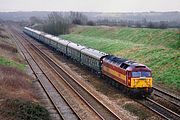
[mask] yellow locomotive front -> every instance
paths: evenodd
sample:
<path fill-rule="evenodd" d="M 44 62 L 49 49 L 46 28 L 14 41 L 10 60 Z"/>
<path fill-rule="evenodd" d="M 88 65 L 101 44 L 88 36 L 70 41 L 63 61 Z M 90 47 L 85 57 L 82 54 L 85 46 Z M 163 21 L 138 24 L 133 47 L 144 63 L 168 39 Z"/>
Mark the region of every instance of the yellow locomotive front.
<path fill-rule="evenodd" d="M 138 94 L 149 95 L 153 92 L 152 85 L 153 87 L 152 80 L 153 82 L 152 77 L 151 70 L 147 67 L 141 64 L 142 65 L 137 64 L 139 65 L 136 65 L 130 68 L 132 69 L 129 69 L 127 75 L 128 87 L 131 88 L 132 92 L 136 94 Z"/>

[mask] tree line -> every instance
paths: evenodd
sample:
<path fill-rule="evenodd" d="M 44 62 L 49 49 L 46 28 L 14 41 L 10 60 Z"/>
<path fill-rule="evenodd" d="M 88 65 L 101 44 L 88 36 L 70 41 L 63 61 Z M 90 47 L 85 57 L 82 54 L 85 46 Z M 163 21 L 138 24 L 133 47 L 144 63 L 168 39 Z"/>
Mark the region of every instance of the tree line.
<path fill-rule="evenodd" d="M 31 26 L 36 29 L 38 29 L 50 34 L 56 35 L 65 34 L 69 33 L 70 28 L 74 25 L 95 25 L 93 21 L 88 21 L 87 17 L 81 13 L 79 12 L 71 12 L 68 14 L 64 14 L 56 12 L 53 12 L 49 14 L 46 20 L 41 20 L 36 17 L 31 17 L 30 20 L 30 26 Z"/>
<path fill-rule="evenodd" d="M 112 18 L 106 19 L 99 19 L 92 21 L 94 20 L 88 20 L 88 17 L 82 13 L 78 12 L 70 12 L 65 14 L 57 12 L 51 12 L 45 20 L 41 20 L 36 17 L 31 17 L 30 20 L 30 26 L 34 27 L 33 28 L 41 30 L 47 33 L 49 33 L 55 35 L 66 34 L 70 32 L 70 28 L 74 25 L 90 25 L 92 26 L 97 25 L 116 26 L 134 27 L 139 28 L 156 28 L 165 29 L 171 27 L 176 27 L 180 28 L 180 26 L 178 23 L 166 21 L 147 21 L 144 17 L 144 19 L 140 21 L 130 20 L 110 19 Z"/>
<path fill-rule="evenodd" d="M 148 21 L 145 19 L 141 20 L 143 21 L 127 20 L 119 20 L 105 19 L 101 19 L 96 21 L 96 25 L 100 25 L 115 26 L 121 26 L 128 27 L 143 28 L 154 28 L 165 29 L 171 27 L 178 27 L 176 28 L 180 27 L 180 25 L 177 25 L 179 24 L 175 22 L 161 21 Z"/>

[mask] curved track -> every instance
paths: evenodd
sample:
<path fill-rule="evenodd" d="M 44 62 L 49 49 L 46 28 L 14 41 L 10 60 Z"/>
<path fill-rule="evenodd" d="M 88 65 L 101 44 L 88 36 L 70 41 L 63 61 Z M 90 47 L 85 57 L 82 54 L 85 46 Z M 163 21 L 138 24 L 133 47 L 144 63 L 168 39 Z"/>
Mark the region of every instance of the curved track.
<path fill-rule="evenodd" d="M 68 86 L 87 104 L 101 119 L 121 119 L 115 114 L 107 107 L 94 96 L 85 88 L 68 73 L 62 69 L 62 67 L 58 65 L 55 61 L 48 56 L 34 44 L 31 42 L 27 40 L 27 36 L 23 35 L 24 34 L 17 33 L 22 39 L 26 40 L 27 44 L 29 44 L 41 58 L 43 58 L 45 62 L 51 66 L 53 71 L 54 70 L 57 73 L 59 77 L 61 77 Z M 166 119 L 173 119 L 178 120 L 180 119 L 180 115 L 169 109 L 161 105 L 150 98 L 146 98 L 145 100 L 138 100 L 136 101 L 149 109 L 153 111 L 161 116 Z M 153 88 L 155 92 L 154 93 L 155 95 L 163 98 L 164 99 L 165 99 L 178 107 L 180 106 L 179 103 L 180 99 L 177 97 L 154 87 L 155 88 Z"/>
<path fill-rule="evenodd" d="M 121 119 L 106 106 L 100 101 L 92 94 L 85 88 L 69 74 L 65 71 L 52 59 L 48 56 L 41 50 L 35 45 L 29 41 L 27 40 L 26 36 L 15 31 L 14 32 L 20 37 L 25 40 L 27 45 L 32 46 L 32 50 L 36 51 L 36 55 L 37 53 L 43 59 L 44 59 L 51 69 L 55 71 L 62 80 L 77 94 L 99 117 L 99 118 L 104 119 L 112 119 L 110 120 L 117 119 Z"/>
<path fill-rule="evenodd" d="M 73 111 L 72 107 L 68 105 L 67 101 L 64 99 L 63 99 L 62 95 L 58 93 L 57 89 L 54 88 L 53 85 L 48 83 L 48 81 L 50 81 L 48 77 L 42 69 L 40 68 L 35 59 L 31 54 L 32 54 L 26 47 L 19 39 L 19 35 L 17 35 L 16 37 L 15 35 L 17 41 L 16 41 L 19 46 L 20 50 L 24 57 L 27 61 L 32 70 L 33 70 L 34 74 L 39 81 L 39 82 L 44 90 L 49 99 L 59 115 L 61 119 L 80 119 L 78 115 Z M 60 109 L 64 107 L 66 107 L 66 110 Z M 38 66 L 35 68 L 33 67 Z"/>

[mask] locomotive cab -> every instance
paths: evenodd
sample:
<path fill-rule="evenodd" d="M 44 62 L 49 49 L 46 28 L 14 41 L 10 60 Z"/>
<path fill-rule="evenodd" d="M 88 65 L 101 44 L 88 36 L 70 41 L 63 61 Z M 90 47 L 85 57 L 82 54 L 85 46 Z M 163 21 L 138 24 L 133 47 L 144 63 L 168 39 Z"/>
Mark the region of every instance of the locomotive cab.
<path fill-rule="evenodd" d="M 131 64 L 129 68 L 127 68 L 127 77 L 128 75 L 127 79 L 128 83 L 127 82 L 128 87 L 132 89 L 134 93 L 135 92 L 138 92 L 150 94 L 152 93 L 152 77 L 151 70 L 146 66 L 141 64 L 133 63 L 135 64 Z"/>
<path fill-rule="evenodd" d="M 144 95 L 150 95 L 152 92 L 152 79 L 151 70 L 146 66 L 142 64 L 137 63 L 133 61 L 129 61 L 129 60 L 111 55 L 109 55 L 103 58 L 102 67 L 102 74 L 106 75 L 127 88 L 130 93 Z"/>

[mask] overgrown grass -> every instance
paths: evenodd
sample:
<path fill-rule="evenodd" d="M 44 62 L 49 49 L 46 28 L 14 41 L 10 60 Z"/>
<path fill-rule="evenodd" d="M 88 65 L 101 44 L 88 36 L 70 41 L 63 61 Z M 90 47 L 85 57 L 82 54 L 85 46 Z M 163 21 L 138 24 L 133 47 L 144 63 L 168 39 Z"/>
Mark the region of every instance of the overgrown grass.
<path fill-rule="evenodd" d="M 2 43 L 0 43 L 0 48 L 4 49 L 5 50 L 9 51 L 13 53 L 17 53 L 18 52 L 17 48 L 16 48 L 13 46 L 8 44 Z"/>
<path fill-rule="evenodd" d="M 25 65 L 23 64 L 17 63 L 11 60 L 9 60 L 4 57 L 0 56 L 0 65 L 3 65 L 17 68 L 21 70 L 24 70 L 25 69 Z"/>
<path fill-rule="evenodd" d="M 38 97 L 35 90 L 34 90 L 32 82 L 30 77 L 24 72 L 25 68 L 25 64 L 19 64 L 22 62 L 18 55 L 19 55 L 17 49 L 13 44 L 13 40 L 9 39 L 8 40 L 9 36 L 5 29 L 3 29 L 3 34 L 0 33 L 0 119 L 4 120 L 48 120 L 50 119 L 49 114 L 45 107 L 41 106 L 38 102 Z M 7 37 L 1 36 L 3 35 L 7 35 Z"/>
<path fill-rule="evenodd" d="M 38 97 L 36 95 L 32 85 L 27 74 L 16 68 L 12 67 L 4 66 L 5 65 L 0 65 L 0 100 L 1 98 L 0 105 L 0 113 L 1 117 L 3 117 L 7 119 L 28 120 L 48 120 L 50 119 L 48 111 L 36 101 Z"/>
<path fill-rule="evenodd" d="M 25 90 L 29 90 L 31 89 L 31 85 L 28 79 L 29 79 L 27 74 L 16 68 L 4 66 L 2 65 L 0 65 L 0 84 L 1 88 L 3 87 L 16 90 L 16 89 L 19 90 L 23 89 Z"/>
<path fill-rule="evenodd" d="M 37 103 L 35 103 L 28 101 L 16 99 L 8 99 L 4 101 L 2 106 L 0 107 L 1 109 L 0 108 L 0 113 L 3 113 L 3 116 L 9 118 L 7 117 L 11 117 L 11 116 L 18 120 L 50 120 L 50 116 L 48 112 L 45 108 L 41 106 Z"/>
<path fill-rule="evenodd" d="M 65 39 L 90 47 L 112 54 L 113 54 L 127 58 L 144 64 L 151 68 L 153 72 L 153 77 L 156 83 L 161 83 L 172 86 L 176 86 L 176 88 L 180 89 L 180 39 L 179 41 L 180 36 L 178 33 L 178 29 L 159 29 L 137 28 L 129 28 L 109 27 L 77 27 L 72 29 L 72 33 L 67 35 L 61 36 Z"/>
<path fill-rule="evenodd" d="M 123 27 L 125 28 L 115 27 L 79 27 L 73 31 L 72 34 L 79 34 L 83 36 L 87 36 L 99 38 L 103 38 L 112 39 L 112 40 L 117 39 L 120 41 L 129 41 L 134 43 L 152 45 L 159 45 L 171 48 L 176 49 L 180 48 L 180 42 L 179 38 L 180 38 L 178 29 L 158 29 L 140 28 L 129 28 Z"/>

